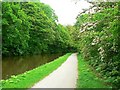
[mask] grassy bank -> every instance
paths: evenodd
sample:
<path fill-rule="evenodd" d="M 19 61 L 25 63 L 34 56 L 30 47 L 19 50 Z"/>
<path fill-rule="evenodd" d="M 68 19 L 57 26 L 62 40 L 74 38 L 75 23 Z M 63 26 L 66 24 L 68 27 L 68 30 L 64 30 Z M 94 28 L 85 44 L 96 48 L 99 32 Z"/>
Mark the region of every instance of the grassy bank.
<path fill-rule="evenodd" d="M 84 61 L 80 55 L 79 53 L 78 55 L 78 74 L 77 87 L 80 88 L 107 88 L 111 87 L 104 83 L 104 79 L 103 81 L 102 79 L 97 77 L 97 74 L 90 69 L 90 67 L 86 61 Z"/>
<path fill-rule="evenodd" d="M 32 70 L 26 72 L 22 74 L 16 76 L 12 76 L 10 79 L 6 80 L 2 80 L 2 87 L 5 88 L 28 88 L 32 87 L 35 83 L 42 79 L 46 76 L 48 75 L 60 66 L 63 62 L 67 60 L 67 58 L 72 54 L 69 53 L 65 55 L 60 57 L 55 60 L 51 62 L 36 68 Z"/>

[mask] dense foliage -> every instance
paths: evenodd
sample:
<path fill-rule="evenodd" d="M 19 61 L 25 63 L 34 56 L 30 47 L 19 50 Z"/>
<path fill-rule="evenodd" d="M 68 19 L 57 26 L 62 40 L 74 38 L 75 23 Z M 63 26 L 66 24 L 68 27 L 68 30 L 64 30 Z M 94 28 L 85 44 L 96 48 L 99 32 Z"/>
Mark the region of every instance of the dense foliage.
<path fill-rule="evenodd" d="M 85 10 L 89 13 L 83 13 L 78 16 L 76 24 L 75 23 L 76 29 L 80 30 L 80 38 L 79 43 L 80 47 L 80 51 L 86 61 L 87 60 L 90 64 L 90 65 L 94 66 L 96 70 L 102 74 L 107 80 L 108 81 L 113 84 L 113 87 L 118 87 L 119 89 L 120 81 L 120 30 L 120 2 L 106 2 L 94 3 L 93 1 L 93 8 L 90 9 L 92 9 L 94 8 L 94 12 L 89 12 L 93 10 Z"/>
<path fill-rule="evenodd" d="M 49 6 L 39 2 L 2 2 L 2 24 L 3 32 L 2 37 L 3 41 L 2 50 L 2 54 L 6 56 L 15 55 L 24 55 L 31 54 L 50 53 L 67 52 L 69 47 L 70 50 L 72 47 L 71 42 L 71 38 L 66 27 L 59 24 L 57 24 L 57 17 L 55 14 L 53 9 Z"/>

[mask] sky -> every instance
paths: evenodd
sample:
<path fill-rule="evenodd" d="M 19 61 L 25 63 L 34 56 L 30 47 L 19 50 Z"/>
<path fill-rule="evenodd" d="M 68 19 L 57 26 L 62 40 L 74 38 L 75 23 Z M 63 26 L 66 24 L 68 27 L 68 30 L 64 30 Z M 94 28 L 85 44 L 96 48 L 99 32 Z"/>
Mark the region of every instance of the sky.
<path fill-rule="evenodd" d="M 89 8 L 90 4 L 83 0 L 81 0 L 78 2 L 76 4 L 74 0 L 40 0 L 41 2 L 47 4 L 52 7 L 53 10 L 55 10 L 55 14 L 58 16 L 58 20 L 60 24 L 65 25 L 72 25 L 76 22 L 76 18 L 78 14 L 83 10 L 81 9 Z"/>

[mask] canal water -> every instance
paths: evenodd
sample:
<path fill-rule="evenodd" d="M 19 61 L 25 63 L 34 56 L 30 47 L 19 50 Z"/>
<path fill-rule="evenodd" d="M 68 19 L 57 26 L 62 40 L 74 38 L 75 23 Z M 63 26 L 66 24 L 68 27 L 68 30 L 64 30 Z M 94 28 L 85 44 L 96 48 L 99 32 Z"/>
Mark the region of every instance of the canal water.
<path fill-rule="evenodd" d="M 37 55 L 29 56 L 15 57 L 8 57 L 4 58 L 3 56 L 2 61 L 2 79 L 7 79 L 11 77 L 11 75 L 17 75 L 25 72 L 26 71 L 31 70 L 46 63 L 50 62 L 62 55 L 63 54 L 58 53 L 60 54 L 47 54 Z"/>

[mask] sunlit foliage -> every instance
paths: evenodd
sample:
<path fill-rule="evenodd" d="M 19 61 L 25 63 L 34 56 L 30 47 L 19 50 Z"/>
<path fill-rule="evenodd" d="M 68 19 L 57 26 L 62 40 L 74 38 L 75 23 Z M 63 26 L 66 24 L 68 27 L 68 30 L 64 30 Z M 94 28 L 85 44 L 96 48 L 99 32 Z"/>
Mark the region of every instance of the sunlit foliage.
<path fill-rule="evenodd" d="M 14 55 L 23 55 L 32 54 L 49 53 L 68 52 L 68 48 L 72 48 L 71 45 L 70 36 L 66 27 L 59 24 L 57 24 L 58 19 L 54 12 L 54 10 L 49 6 L 39 2 L 2 2 L 2 23 L 3 41 L 2 54 L 7 56 Z"/>
<path fill-rule="evenodd" d="M 95 3 L 95 5 L 96 9 L 95 9 L 94 13 L 85 13 L 78 16 L 77 21 L 75 25 L 77 29 L 79 29 L 81 33 L 80 36 L 80 44 L 79 42 L 81 53 L 86 61 L 87 59 L 91 65 L 95 67 L 97 71 L 101 73 L 106 79 L 107 77 L 107 81 L 113 84 L 113 87 L 119 87 L 120 83 L 120 30 L 119 32 L 120 28 L 120 3 L 118 2 L 100 2 L 99 4 Z"/>

